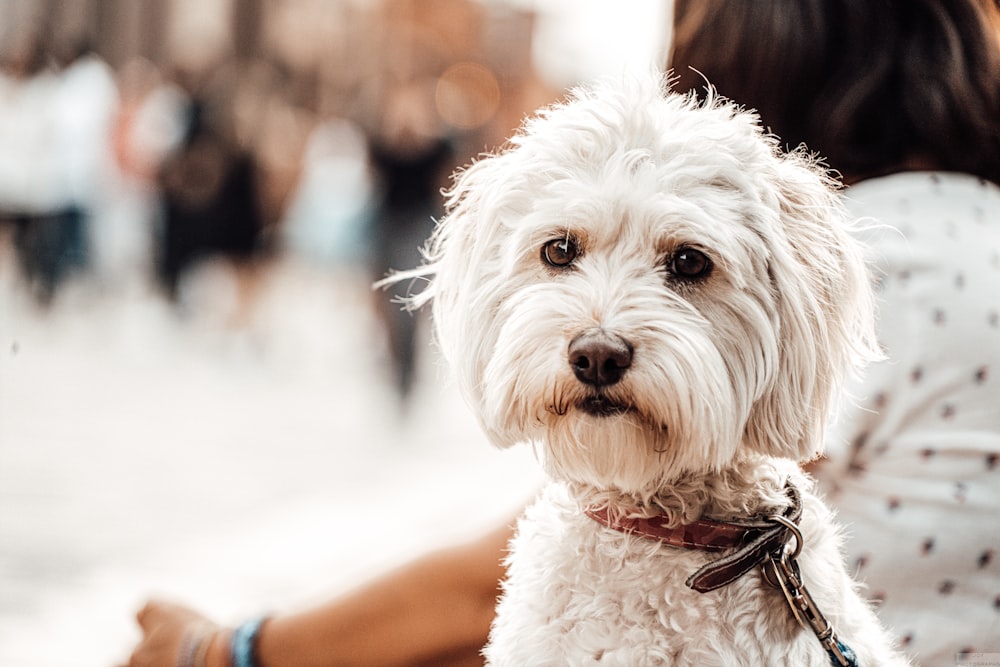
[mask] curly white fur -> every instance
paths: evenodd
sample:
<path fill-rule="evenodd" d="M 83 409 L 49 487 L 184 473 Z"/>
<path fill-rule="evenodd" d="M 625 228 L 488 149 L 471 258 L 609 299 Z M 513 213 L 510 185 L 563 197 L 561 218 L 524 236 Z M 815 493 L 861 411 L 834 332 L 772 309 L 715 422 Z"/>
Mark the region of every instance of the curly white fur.
<path fill-rule="evenodd" d="M 459 174 L 448 200 L 448 212 L 428 246 L 426 267 L 410 274 L 432 277 L 416 304 L 432 300 L 437 339 L 484 429 L 499 447 L 525 441 L 534 444 L 554 482 L 521 520 L 508 563 L 509 573 L 486 655 L 496 665 L 826 665 L 829 661 L 815 637 L 798 629 L 779 594 L 753 572 L 715 592 L 700 594 L 684 587 L 685 578 L 708 560 L 707 554 L 666 547 L 604 528 L 584 515 L 581 508 L 602 503 L 620 512 L 662 515 L 669 524 L 712 517 L 744 517 L 781 508 L 785 481 L 792 476 L 804 492 L 806 549 L 800 561 L 810 590 L 865 666 L 903 664 L 844 569 L 832 520 L 793 463 L 817 456 L 831 405 L 847 372 L 875 357 L 871 295 L 860 249 L 852 239 L 832 183 L 806 152 L 783 154 L 750 114 L 718 98 L 703 102 L 667 93 L 660 77 L 576 90 L 566 102 L 540 112 L 500 153 L 484 157 Z M 620 380 L 597 387 L 578 378 L 566 353 L 576 337 L 594 331 L 625 342 L 632 356 Z M 674 271 L 678 252 L 693 250 L 708 259 L 710 270 L 693 278 Z M 546 244 L 570 242 L 573 255 L 565 267 L 545 262 Z M 614 409 L 587 409 L 594 398 Z"/>

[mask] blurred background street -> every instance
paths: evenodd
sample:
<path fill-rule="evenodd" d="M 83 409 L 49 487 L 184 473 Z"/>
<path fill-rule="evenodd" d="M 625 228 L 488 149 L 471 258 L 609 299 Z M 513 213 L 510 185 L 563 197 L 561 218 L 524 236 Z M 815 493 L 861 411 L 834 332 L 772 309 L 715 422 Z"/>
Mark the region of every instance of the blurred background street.
<path fill-rule="evenodd" d="M 403 0 L 0 0 L 0 415 L 0 664 L 4 667 L 107 667 L 122 662 L 138 636 L 132 615 L 150 594 L 177 599 L 228 623 L 258 612 L 292 610 L 330 597 L 416 555 L 478 534 L 513 516 L 542 478 L 528 447 L 498 452 L 487 443 L 442 370 L 423 315 L 408 315 L 370 283 L 390 269 L 410 268 L 440 206 L 440 191 L 452 169 L 501 144 L 526 114 L 588 78 L 661 63 L 669 5 L 662 2 Z"/>
<path fill-rule="evenodd" d="M 258 611 L 291 609 L 327 598 L 418 553 L 474 535 L 512 515 L 540 478 L 527 448 L 499 453 L 483 441 L 462 402 L 440 381 L 432 360 L 423 368 L 406 415 L 399 414 L 392 386 L 386 384 L 366 287 L 357 277 L 289 266 L 273 270 L 255 323 L 237 332 L 219 330 L 208 316 L 182 322 L 155 297 L 90 301 L 40 317 L 6 291 L 0 327 L 3 345 L 0 382 L 0 664 L 11 667 L 113 665 L 139 636 L 131 616 L 149 594 L 176 598 L 229 622 Z"/>

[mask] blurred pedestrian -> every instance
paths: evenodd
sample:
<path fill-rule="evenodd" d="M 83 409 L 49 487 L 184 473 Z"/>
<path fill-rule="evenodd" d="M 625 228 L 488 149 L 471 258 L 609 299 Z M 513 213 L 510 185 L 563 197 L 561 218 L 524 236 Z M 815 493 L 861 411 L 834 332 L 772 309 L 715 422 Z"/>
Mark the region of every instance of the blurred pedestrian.
<path fill-rule="evenodd" d="M 39 305 L 48 306 L 54 300 L 57 290 L 87 264 L 87 240 L 83 212 L 73 187 L 72 171 L 75 164 L 66 140 L 70 134 L 63 103 L 71 79 L 61 78 L 41 36 L 28 34 L 16 41 L 3 56 L 0 83 L 0 197 L 0 216 L 13 228 L 14 243 L 21 276 L 29 292 Z"/>
<path fill-rule="evenodd" d="M 157 272 L 161 285 L 172 300 L 179 301 L 182 278 L 201 261 L 220 258 L 239 266 L 255 261 L 261 250 L 263 222 L 258 178 L 259 168 L 254 153 L 237 140 L 234 125 L 235 119 L 229 96 L 220 93 L 213 86 L 226 90 L 229 82 L 224 78 L 235 75 L 231 69 L 220 68 L 213 71 L 181 72 L 189 98 L 184 132 L 179 145 L 164 161 L 160 168 L 158 181 L 161 192 L 163 214 L 161 234 L 158 239 Z"/>
<path fill-rule="evenodd" d="M 66 52 L 58 52 L 58 88 L 52 101 L 55 126 L 56 156 L 60 166 L 62 184 L 57 187 L 65 193 L 65 209 L 70 229 L 67 250 L 72 269 L 91 274 L 99 235 L 103 232 L 104 215 L 109 206 L 115 173 L 113 154 L 113 124 L 119 101 L 118 89 L 111 67 L 96 54 L 87 41 L 73 42 Z"/>
<path fill-rule="evenodd" d="M 385 82 L 376 113 L 375 126 L 369 134 L 368 150 L 376 181 L 376 203 L 371 226 L 372 280 L 383 279 L 389 271 L 414 269 L 421 262 L 420 249 L 433 230 L 435 219 L 443 213 L 442 189 L 453 166 L 452 142 L 435 107 L 433 78 L 416 78 L 411 80 Z M 377 295 L 376 311 L 386 331 L 395 389 L 405 403 L 411 391 L 417 366 L 417 343 L 419 315 L 404 310 L 392 295 L 380 291 Z"/>
<path fill-rule="evenodd" d="M 144 289 L 154 285 L 159 193 L 158 176 L 165 159 L 179 146 L 187 129 L 185 124 L 188 99 L 179 86 L 166 80 L 159 68 L 151 61 L 137 57 L 125 63 L 117 72 L 120 99 L 112 124 L 111 145 L 116 181 L 114 194 L 93 235 L 93 274 L 103 290 Z"/>

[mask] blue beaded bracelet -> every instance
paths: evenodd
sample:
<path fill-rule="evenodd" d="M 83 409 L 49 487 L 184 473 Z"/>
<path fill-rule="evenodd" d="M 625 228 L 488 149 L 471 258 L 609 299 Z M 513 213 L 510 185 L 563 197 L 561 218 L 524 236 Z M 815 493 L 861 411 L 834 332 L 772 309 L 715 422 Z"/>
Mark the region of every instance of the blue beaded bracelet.
<path fill-rule="evenodd" d="M 232 636 L 231 645 L 232 667 L 261 667 L 257 659 L 256 650 L 256 640 L 262 625 L 268 617 L 259 617 L 247 621 L 237 627 Z"/>

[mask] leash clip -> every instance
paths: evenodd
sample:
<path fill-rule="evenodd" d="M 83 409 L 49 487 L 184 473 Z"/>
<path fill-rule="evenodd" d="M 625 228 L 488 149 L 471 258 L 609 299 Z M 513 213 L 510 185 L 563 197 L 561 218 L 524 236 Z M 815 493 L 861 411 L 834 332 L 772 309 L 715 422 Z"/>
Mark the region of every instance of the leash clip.
<path fill-rule="evenodd" d="M 779 550 L 768 555 L 762 566 L 763 577 L 770 585 L 781 590 L 795 619 L 803 629 L 812 631 L 830 657 L 833 665 L 840 667 L 857 667 L 857 662 L 852 650 L 839 642 L 832 626 L 816 605 L 803 582 L 797 560 L 803 548 L 803 540 L 801 532 L 796 524 L 783 516 L 777 515 L 768 518 L 788 528 L 790 538 L 794 538 L 794 547 L 788 538 Z"/>

